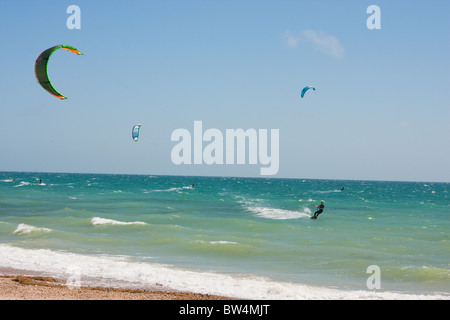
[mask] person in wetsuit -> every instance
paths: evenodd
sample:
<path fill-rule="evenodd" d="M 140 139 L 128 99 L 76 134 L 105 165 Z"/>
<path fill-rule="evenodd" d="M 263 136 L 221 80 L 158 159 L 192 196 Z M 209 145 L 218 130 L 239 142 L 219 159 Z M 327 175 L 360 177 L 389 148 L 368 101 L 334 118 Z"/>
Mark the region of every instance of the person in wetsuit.
<path fill-rule="evenodd" d="M 322 203 L 318 206 L 314 206 L 319 209 L 320 210 L 318 210 L 315 212 L 313 217 L 311 218 L 313 219 L 317 219 L 318 216 L 323 212 L 324 206 L 323 201 L 320 202 Z"/>

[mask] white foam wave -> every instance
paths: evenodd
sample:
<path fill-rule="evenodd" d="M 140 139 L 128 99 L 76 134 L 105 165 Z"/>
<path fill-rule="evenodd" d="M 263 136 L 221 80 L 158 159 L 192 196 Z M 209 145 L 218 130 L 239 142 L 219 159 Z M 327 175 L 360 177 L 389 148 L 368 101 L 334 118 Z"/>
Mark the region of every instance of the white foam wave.
<path fill-rule="evenodd" d="M 234 245 L 238 244 L 237 242 L 224 240 L 217 240 L 209 241 L 199 240 L 194 241 L 197 243 L 201 243 L 203 244 L 207 243 L 215 245 L 220 244 L 229 244 Z"/>
<path fill-rule="evenodd" d="M 21 187 L 31 185 L 31 183 L 25 181 L 21 181 L 19 184 L 14 186 L 15 187 Z"/>
<path fill-rule="evenodd" d="M 276 208 L 265 207 L 259 206 L 250 206 L 246 209 L 255 213 L 258 217 L 270 219 L 282 220 L 291 219 L 306 218 L 310 218 L 311 211 L 307 208 L 303 208 L 303 211 L 294 211 Z"/>
<path fill-rule="evenodd" d="M 327 190 L 321 191 L 319 190 L 314 192 L 317 193 L 321 194 L 334 193 L 339 193 L 343 191 L 339 189 L 335 189 L 333 190 Z"/>
<path fill-rule="evenodd" d="M 298 202 L 305 202 L 303 201 L 307 202 L 311 202 L 315 201 L 311 198 L 306 199 L 308 200 L 300 199 L 299 198 Z"/>
<path fill-rule="evenodd" d="M 217 240 L 219 241 L 209 241 L 210 244 L 238 244 L 237 242 L 231 241 L 221 240 Z"/>
<path fill-rule="evenodd" d="M 52 231 L 51 229 L 47 228 L 41 228 L 25 224 L 19 224 L 17 228 L 15 229 L 14 234 L 29 234 L 33 232 L 40 232 L 38 231 L 44 232 L 48 232 Z"/>
<path fill-rule="evenodd" d="M 95 226 L 100 225 L 145 225 L 148 223 L 139 221 L 129 222 L 117 221 L 117 220 L 101 218 L 102 217 L 93 217 L 91 220 L 91 224 Z"/>
<path fill-rule="evenodd" d="M 312 286 L 295 283 L 275 281 L 271 279 L 252 275 L 230 275 L 181 269 L 156 263 L 131 261 L 125 257 L 97 256 L 85 255 L 41 249 L 34 250 L 15 247 L 5 244 L 0 244 L 0 267 L 32 271 L 65 279 L 71 279 L 75 271 L 80 277 L 81 285 L 99 285 L 118 286 L 119 283 L 130 288 L 150 288 L 160 283 L 163 288 L 207 294 L 216 294 L 231 297 L 260 300 L 271 299 L 387 299 L 405 300 L 410 299 L 428 299 L 432 300 L 441 299 L 450 299 L 449 295 L 438 293 L 430 295 L 395 293 L 397 292 L 358 290 L 344 290 Z"/>
<path fill-rule="evenodd" d="M 166 189 L 160 189 L 150 190 L 153 192 L 181 192 L 183 190 L 189 189 L 193 189 L 192 186 L 184 186 L 182 187 L 173 187 Z"/>

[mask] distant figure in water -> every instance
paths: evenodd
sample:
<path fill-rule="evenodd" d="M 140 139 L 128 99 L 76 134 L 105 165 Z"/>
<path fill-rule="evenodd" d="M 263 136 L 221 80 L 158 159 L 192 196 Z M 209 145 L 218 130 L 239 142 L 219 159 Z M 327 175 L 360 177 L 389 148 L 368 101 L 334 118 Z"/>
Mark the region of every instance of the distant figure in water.
<path fill-rule="evenodd" d="M 193 183 L 191 187 L 193 190 L 195 186 L 194 185 Z"/>
<path fill-rule="evenodd" d="M 313 217 L 310 218 L 314 219 L 318 219 L 317 218 L 323 211 L 324 207 L 323 200 L 322 200 L 320 205 L 318 206 L 314 206 L 319 209 L 320 210 L 318 210 L 315 212 Z"/>
<path fill-rule="evenodd" d="M 341 190 L 342 192 L 344 189 L 344 187 L 342 187 Z"/>
<path fill-rule="evenodd" d="M 42 184 L 42 179 L 39 179 L 39 184 Z"/>

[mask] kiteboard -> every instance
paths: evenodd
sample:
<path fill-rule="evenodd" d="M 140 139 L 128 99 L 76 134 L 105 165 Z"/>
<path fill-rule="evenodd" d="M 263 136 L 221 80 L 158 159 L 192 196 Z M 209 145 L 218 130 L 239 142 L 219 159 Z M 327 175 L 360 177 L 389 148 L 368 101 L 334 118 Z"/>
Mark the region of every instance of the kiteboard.
<path fill-rule="evenodd" d="M 311 219 L 317 219 L 317 217 L 311 216 Z"/>

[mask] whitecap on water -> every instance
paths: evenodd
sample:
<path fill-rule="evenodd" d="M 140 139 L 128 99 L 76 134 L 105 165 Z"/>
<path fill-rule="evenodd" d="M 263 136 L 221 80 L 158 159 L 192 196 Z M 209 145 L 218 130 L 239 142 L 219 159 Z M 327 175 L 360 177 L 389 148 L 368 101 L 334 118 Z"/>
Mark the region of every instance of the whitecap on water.
<path fill-rule="evenodd" d="M 45 232 L 49 232 L 52 230 L 48 228 L 41 228 L 25 224 L 19 224 L 15 231 L 14 230 L 14 234 L 29 234 L 33 232 L 39 232 L 37 231 Z"/>
<path fill-rule="evenodd" d="M 21 181 L 19 184 L 14 186 L 15 187 L 21 187 L 31 185 L 31 183 L 25 181 Z"/>
<path fill-rule="evenodd" d="M 260 206 L 254 207 L 247 207 L 247 210 L 256 213 L 257 216 L 263 218 L 280 220 L 291 219 L 306 218 L 310 218 L 311 211 L 307 208 L 303 208 L 303 211 L 293 211 L 284 209 L 264 207 Z"/>
<path fill-rule="evenodd" d="M 231 241 L 221 240 L 217 240 L 219 241 L 209 241 L 210 244 L 238 244 L 237 242 Z"/>
<path fill-rule="evenodd" d="M 93 217 L 91 220 L 91 224 L 95 226 L 98 225 L 145 225 L 148 223 L 144 222 L 138 221 L 131 222 L 127 222 L 119 221 L 111 219 L 107 219 L 99 217 Z"/>

